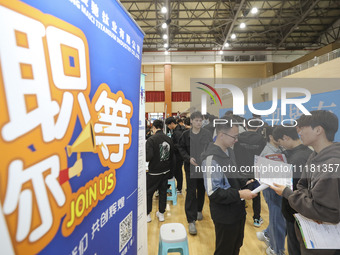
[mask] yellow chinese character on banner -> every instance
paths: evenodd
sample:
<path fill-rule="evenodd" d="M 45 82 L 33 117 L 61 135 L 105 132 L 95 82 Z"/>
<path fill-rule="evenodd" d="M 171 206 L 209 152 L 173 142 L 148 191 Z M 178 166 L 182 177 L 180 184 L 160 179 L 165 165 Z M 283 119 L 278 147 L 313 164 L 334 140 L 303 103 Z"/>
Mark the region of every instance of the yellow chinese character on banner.
<path fill-rule="evenodd" d="M 117 169 L 122 165 L 125 159 L 126 151 L 130 146 L 131 142 L 131 134 L 132 130 L 130 121 L 133 111 L 133 107 L 131 102 L 125 98 L 124 94 L 120 91 L 116 94 L 112 93 L 107 84 L 101 84 L 98 89 L 92 101 L 95 110 L 98 116 L 98 120 L 94 125 L 94 129 L 96 138 L 96 142 L 100 147 L 99 156 L 103 165 L 112 167 Z"/>

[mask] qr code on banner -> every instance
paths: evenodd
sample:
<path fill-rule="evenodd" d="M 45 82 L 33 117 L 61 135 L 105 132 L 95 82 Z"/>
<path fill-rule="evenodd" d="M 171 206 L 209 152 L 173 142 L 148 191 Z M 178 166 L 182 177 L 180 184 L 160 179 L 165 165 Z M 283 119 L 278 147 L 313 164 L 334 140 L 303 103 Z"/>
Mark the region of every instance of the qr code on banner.
<path fill-rule="evenodd" d="M 121 251 L 128 242 L 132 236 L 132 211 L 120 222 L 119 227 L 119 233 L 120 231 L 119 240 L 119 251 Z"/>

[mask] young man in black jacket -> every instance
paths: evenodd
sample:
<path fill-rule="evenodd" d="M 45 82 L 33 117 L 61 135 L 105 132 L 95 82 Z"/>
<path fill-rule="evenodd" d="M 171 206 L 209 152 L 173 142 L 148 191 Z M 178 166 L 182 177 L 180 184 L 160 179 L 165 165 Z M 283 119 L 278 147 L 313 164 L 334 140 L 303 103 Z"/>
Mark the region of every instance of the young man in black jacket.
<path fill-rule="evenodd" d="M 261 126 L 262 122 L 256 119 L 249 119 L 247 122 L 247 131 L 241 133 L 238 138 L 238 142 L 234 146 L 234 150 L 236 158 L 237 165 L 240 169 L 240 167 L 248 167 L 248 168 L 254 165 L 254 159 L 255 155 L 260 155 L 262 151 L 266 145 L 266 141 L 258 131 L 259 126 Z M 253 214 L 254 212 L 253 219 L 254 223 L 253 223 L 255 227 L 259 227 L 262 225 L 263 221 L 260 215 L 261 213 L 261 198 L 259 193 L 257 197 L 253 199 Z M 250 172 L 245 175 L 250 179 L 254 179 L 254 173 Z"/>
<path fill-rule="evenodd" d="M 172 132 L 171 138 L 174 145 L 174 151 L 176 159 L 176 163 L 174 173 L 174 175 L 177 181 L 177 191 L 180 195 L 182 193 L 183 175 L 182 168 L 183 164 L 183 160 L 182 157 L 179 152 L 178 148 L 179 144 L 179 140 L 182 134 L 185 130 L 185 128 L 180 125 L 176 123 L 176 121 L 174 117 L 168 117 L 165 122 L 167 126 Z"/>
<path fill-rule="evenodd" d="M 273 136 L 276 142 L 277 141 L 279 145 L 285 149 L 284 153 L 286 156 L 288 163 L 293 165 L 293 169 L 298 169 L 298 171 L 293 171 L 293 190 L 297 190 L 296 186 L 301 177 L 300 166 L 304 166 L 307 160 L 312 152 L 313 151 L 303 144 L 299 137 L 295 127 L 279 126 L 273 130 Z M 301 255 L 299 242 L 296 237 L 294 225 L 295 223 L 295 219 L 293 215 L 296 211 L 291 208 L 286 198 L 282 198 L 282 202 L 281 209 L 282 213 L 286 220 L 286 228 L 288 249 L 289 255 Z M 282 235 L 282 240 L 280 240 L 284 246 L 285 237 L 286 236 Z"/>
<path fill-rule="evenodd" d="M 187 220 L 189 224 L 189 233 L 193 235 L 197 235 L 197 230 L 195 224 L 196 220 L 202 220 L 203 218 L 202 211 L 204 203 L 205 191 L 202 173 L 195 174 L 195 167 L 201 165 L 200 157 L 202 153 L 207 147 L 210 142 L 212 142 L 212 137 L 210 132 L 202 128 L 201 129 L 203 116 L 200 112 L 195 112 L 190 115 L 190 117 L 192 128 L 185 131 L 181 136 L 178 149 L 184 161 L 184 165 L 187 185 L 187 191 L 185 203 L 185 209 Z"/>
<path fill-rule="evenodd" d="M 163 122 L 159 120 L 154 120 L 152 128 L 153 135 L 147 140 L 146 145 L 146 160 L 150 164 L 148 166 L 149 170 L 147 174 L 147 221 L 150 222 L 151 220 L 152 202 L 153 193 L 157 190 L 159 191 L 159 210 L 156 215 L 160 221 L 164 221 L 164 214 L 166 206 L 167 194 L 167 190 L 168 178 L 171 177 L 174 166 L 174 146 L 171 140 L 168 136 L 163 133 Z"/>
<path fill-rule="evenodd" d="M 216 249 L 214 255 L 235 255 L 239 254 L 240 248 L 243 244 L 245 220 L 246 216 L 245 205 L 244 199 L 252 199 L 258 195 L 253 193 L 248 189 L 241 190 L 247 183 L 247 179 L 241 178 L 237 172 L 235 156 L 231 148 L 238 139 L 238 125 L 230 126 L 231 117 L 224 117 L 229 122 L 226 124 L 220 124 L 216 125 L 217 138 L 215 143 L 210 143 L 207 149 L 202 155 L 202 165 L 201 170 L 203 173 L 205 186 L 210 202 L 211 217 L 215 225 L 216 243 Z"/>

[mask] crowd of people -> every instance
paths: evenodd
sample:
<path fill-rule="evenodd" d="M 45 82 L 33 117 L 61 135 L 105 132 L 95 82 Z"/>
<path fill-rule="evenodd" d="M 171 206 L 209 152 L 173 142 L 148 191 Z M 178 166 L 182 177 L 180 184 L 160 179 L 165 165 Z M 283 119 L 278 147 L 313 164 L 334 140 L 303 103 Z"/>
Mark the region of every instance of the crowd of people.
<path fill-rule="evenodd" d="M 252 192 L 259 184 L 253 171 L 245 172 L 239 170 L 243 168 L 253 169 L 256 155 L 272 160 L 282 160 L 293 166 L 293 188 L 275 184 L 261 192 L 268 206 L 269 216 L 268 227 L 263 231 L 257 233 L 255 238 L 267 244 L 266 254 L 285 254 L 285 241 L 287 236 L 288 254 L 340 254 L 335 250 L 306 249 L 294 215 L 298 213 L 318 223 L 340 223 L 340 182 L 339 173 L 332 171 L 308 171 L 309 168 L 320 166 L 324 168 L 328 165 L 340 164 L 340 144 L 333 141 L 338 128 L 338 117 L 329 111 L 312 111 L 310 115 L 302 115 L 297 121 L 297 126 L 264 126 L 260 116 L 255 116 L 247 121 L 229 111 L 222 118 L 224 122 L 214 125 L 214 120 L 218 117 L 208 114 L 203 116 L 200 112 L 193 112 L 189 118 L 170 117 L 165 120 L 154 120 L 151 127 L 146 129 L 146 159 L 149 163 L 147 178 L 147 206 L 148 222 L 151 222 L 152 199 L 155 192 L 159 191 L 159 207 L 156 215 L 160 221 L 165 221 L 164 216 L 169 178 L 175 177 L 177 184 L 177 191 L 180 195 L 183 190 L 183 165 L 186 181 L 185 213 L 188 224 L 189 235 L 197 235 L 196 222 L 203 219 L 202 211 L 206 193 L 210 201 L 210 214 L 215 227 L 216 244 L 214 254 L 238 254 L 243 243 L 246 214 L 245 200 L 253 200 L 253 227 L 260 227 L 264 222 L 261 216 L 261 194 Z M 206 169 L 238 169 L 235 171 L 210 171 Z"/>

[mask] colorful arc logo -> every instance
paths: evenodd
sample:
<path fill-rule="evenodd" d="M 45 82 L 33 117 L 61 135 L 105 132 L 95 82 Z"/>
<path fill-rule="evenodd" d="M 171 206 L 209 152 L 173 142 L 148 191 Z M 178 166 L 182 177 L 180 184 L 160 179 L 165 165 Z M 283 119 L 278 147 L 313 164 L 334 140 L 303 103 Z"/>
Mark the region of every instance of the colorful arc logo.
<path fill-rule="evenodd" d="M 211 86 L 205 83 L 201 82 L 197 82 L 197 83 L 205 86 L 210 89 L 210 90 L 214 92 L 214 93 L 217 97 L 218 98 L 221 105 L 222 107 L 222 102 L 220 97 L 216 90 Z M 198 89 L 202 90 L 208 94 L 214 102 L 214 104 L 217 104 L 215 99 L 212 93 L 208 90 L 200 87 L 195 87 Z"/>

